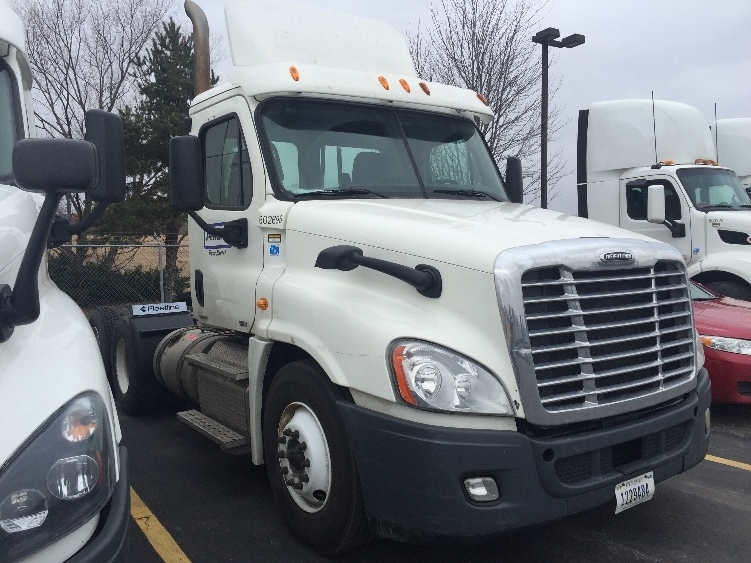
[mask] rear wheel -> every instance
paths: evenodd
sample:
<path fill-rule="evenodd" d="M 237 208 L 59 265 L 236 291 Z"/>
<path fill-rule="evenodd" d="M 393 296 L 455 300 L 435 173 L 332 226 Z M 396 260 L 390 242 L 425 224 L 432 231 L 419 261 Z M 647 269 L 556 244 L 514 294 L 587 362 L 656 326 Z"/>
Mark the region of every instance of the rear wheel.
<path fill-rule="evenodd" d="M 729 281 L 716 281 L 703 284 L 712 290 L 724 296 L 742 300 L 751 301 L 751 290 L 741 283 Z"/>
<path fill-rule="evenodd" d="M 127 415 L 134 416 L 149 414 L 156 409 L 159 399 L 165 392 L 157 382 L 151 370 L 146 366 L 151 366 L 151 362 L 139 362 L 136 356 L 136 347 L 132 330 L 127 319 L 121 318 L 115 326 L 113 333 L 111 345 L 112 379 L 112 387 L 117 406 Z"/>
<path fill-rule="evenodd" d="M 307 360 L 292 363 L 282 368 L 272 382 L 266 399 L 263 430 L 265 459 L 273 493 L 284 518 L 294 534 L 323 553 L 332 554 L 346 551 L 364 543 L 370 535 L 365 516 L 355 461 L 344 426 L 336 405 L 338 391 L 315 362 Z"/>
<path fill-rule="evenodd" d="M 121 311 L 117 308 L 109 306 L 97 307 L 92 311 L 89 317 L 89 321 L 97 341 L 109 382 L 112 383 L 111 348 L 111 341 L 115 326 L 121 317 Z"/>

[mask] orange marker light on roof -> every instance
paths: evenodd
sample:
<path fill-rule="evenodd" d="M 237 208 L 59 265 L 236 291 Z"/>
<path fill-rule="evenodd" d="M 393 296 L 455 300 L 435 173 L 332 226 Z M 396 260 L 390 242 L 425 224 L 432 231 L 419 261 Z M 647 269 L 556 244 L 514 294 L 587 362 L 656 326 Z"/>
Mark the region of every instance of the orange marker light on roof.
<path fill-rule="evenodd" d="M 662 161 L 662 164 L 667 166 L 671 166 L 675 165 L 675 161 L 671 160 L 666 160 Z"/>
<path fill-rule="evenodd" d="M 428 85 L 424 82 L 420 82 L 419 85 L 422 90 L 429 96 L 431 95 L 430 89 L 429 89 Z"/>
<path fill-rule="evenodd" d="M 484 105 L 489 106 L 489 104 L 487 98 L 483 95 L 479 93 L 477 93 L 477 96 L 478 98 Z"/>
<path fill-rule="evenodd" d="M 379 76 L 378 79 L 381 85 L 382 85 L 384 89 L 389 90 L 389 84 L 387 80 L 384 76 Z"/>
<path fill-rule="evenodd" d="M 295 66 L 291 66 L 289 70 L 290 74 L 294 81 L 299 81 L 300 76 L 298 71 Z"/>
<path fill-rule="evenodd" d="M 407 93 L 410 93 L 411 91 L 410 87 L 408 83 L 405 79 L 400 79 L 399 82 L 404 89 Z"/>

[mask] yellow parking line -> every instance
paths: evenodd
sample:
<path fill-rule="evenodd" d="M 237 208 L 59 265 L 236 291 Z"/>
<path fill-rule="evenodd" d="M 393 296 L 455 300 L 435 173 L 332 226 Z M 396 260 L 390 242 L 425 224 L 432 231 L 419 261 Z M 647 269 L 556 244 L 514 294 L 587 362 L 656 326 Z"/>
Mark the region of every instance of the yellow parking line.
<path fill-rule="evenodd" d="M 167 563 L 190 563 L 190 561 L 171 536 L 159 521 L 132 488 L 130 488 L 131 508 L 131 515 L 135 521 L 144 533 L 154 549 L 163 560 Z"/>
<path fill-rule="evenodd" d="M 725 465 L 737 468 L 751 472 L 751 464 L 748 464 L 727 459 L 710 455 L 706 455 L 705 458 L 706 460 Z"/>

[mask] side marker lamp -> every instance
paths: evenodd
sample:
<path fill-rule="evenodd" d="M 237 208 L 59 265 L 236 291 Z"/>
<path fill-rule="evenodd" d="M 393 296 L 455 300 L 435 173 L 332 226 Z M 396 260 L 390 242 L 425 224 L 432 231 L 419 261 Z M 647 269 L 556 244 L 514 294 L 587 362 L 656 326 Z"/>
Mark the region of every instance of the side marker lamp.
<path fill-rule="evenodd" d="M 300 77 L 299 73 L 296 67 L 292 65 L 289 69 L 289 71 L 291 76 L 294 81 L 299 81 Z"/>
<path fill-rule="evenodd" d="M 389 84 L 387 80 L 384 76 L 379 76 L 378 79 L 380 83 L 385 90 L 389 90 Z"/>

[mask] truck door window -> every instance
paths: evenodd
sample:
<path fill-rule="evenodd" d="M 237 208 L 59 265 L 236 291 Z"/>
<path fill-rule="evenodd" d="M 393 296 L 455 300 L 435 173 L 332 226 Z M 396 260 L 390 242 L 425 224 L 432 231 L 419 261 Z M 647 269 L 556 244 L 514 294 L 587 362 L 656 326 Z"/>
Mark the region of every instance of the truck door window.
<path fill-rule="evenodd" d="M 689 197 L 698 210 L 723 209 L 751 209 L 751 200 L 741 184 L 736 174 L 730 170 L 704 167 L 702 168 L 686 168 L 677 170 L 677 174 Z"/>
<path fill-rule="evenodd" d="M 12 149 L 19 137 L 18 117 L 15 100 L 15 82 L 9 68 L 0 59 L 0 181 L 9 181 L 12 177 Z"/>
<path fill-rule="evenodd" d="M 227 120 L 212 124 L 203 130 L 202 134 L 205 163 L 205 193 L 208 207 L 219 208 L 247 208 L 252 198 L 252 177 L 248 153 L 238 118 L 233 117 Z"/>
<path fill-rule="evenodd" d="M 634 220 L 647 220 L 647 202 L 648 186 L 630 186 L 626 185 L 626 191 L 627 213 L 629 217 Z M 665 201 L 665 217 L 674 220 L 681 220 L 682 216 L 681 209 L 681 200 L 674 187 L 669 183 L 661 183 L 664 187 Z M 657 183 L 652 181 L 651 186 Z"/>

